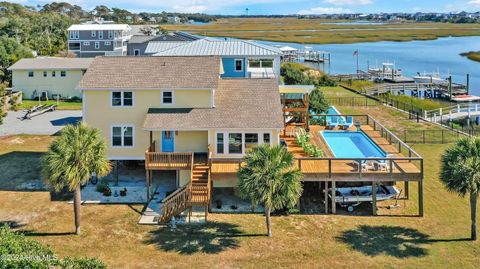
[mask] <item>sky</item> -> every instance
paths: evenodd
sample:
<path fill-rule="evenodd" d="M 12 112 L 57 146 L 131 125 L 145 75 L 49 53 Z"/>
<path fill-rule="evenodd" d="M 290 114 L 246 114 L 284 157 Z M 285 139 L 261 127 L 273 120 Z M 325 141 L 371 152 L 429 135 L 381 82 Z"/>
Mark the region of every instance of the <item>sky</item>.
<path fill-rule="evenodd" d="M 245 15 L 247 7 L 249 15 L 296 14 L 317 14 L 340 13 L 353 13 L 404 12 L 412 13 L 419 12 L 447 12 L 466 11 L 473 12 L 480 11 L 480 0 L 134 0 L 64 0 L 66 2 L 77 4 L 88 10 L 93 8 L 97 5 L 103 4 L 112 7 L 124 8 L 133 12 L 139 12 L 143 11 L 152 12 L 170 11 L 181 12 L 195 12 L 211 14 L 234 15 Z M 52 1 L 42 0 L 9 0 L 26 5 L 42 5 Z M 59 2 L 63 0 L 56 0 Z"/>

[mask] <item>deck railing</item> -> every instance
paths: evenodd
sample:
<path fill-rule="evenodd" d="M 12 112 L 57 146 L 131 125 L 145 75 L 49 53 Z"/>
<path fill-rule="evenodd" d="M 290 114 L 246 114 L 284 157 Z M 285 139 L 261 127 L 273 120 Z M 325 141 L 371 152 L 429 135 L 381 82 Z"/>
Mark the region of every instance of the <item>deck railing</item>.
<path fill-rule="evenodd" d="M 147 150 L 145 154 L 145 165 L 146 169 L 155 169 L 159 170 L 166 169 L 190 169 L 193 167 L 192 164 L 193 153 L 191 152 L 184 153 L 178 152 L 152 152 Z"/>
<path fill-rule="evenodd" d="M 173 217 L 181 213 L 187 209 L 190 205 L 191 197 L 191 193 L 190 189 L 191 187 L 191 183 L 188 183 L 177 190 L 162 200 L 162 209 L 161 214 L 159 219 L 159 223 L 165 223 L 169 221 Z"/>

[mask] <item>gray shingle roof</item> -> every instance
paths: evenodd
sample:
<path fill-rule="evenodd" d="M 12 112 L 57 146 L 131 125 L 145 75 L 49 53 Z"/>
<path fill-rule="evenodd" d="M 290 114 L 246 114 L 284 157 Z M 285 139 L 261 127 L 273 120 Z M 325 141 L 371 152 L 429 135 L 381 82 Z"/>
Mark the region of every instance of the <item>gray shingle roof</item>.
<path fill-rule="evenodd" d="M 75 69 L 84 70 L 88 69 L 94 59 L 90 58 L 76 58 L 54 57 L 39 57 L 35 58 L 25 58 L 21 59 L 7 69 L 12 70 L 61 70 L 70 70 Z"/>
<path fill-rule="evenodd" d="M 153 56 L 278 56 L 283 54 L 278 48 L 265 45 L 249 41 L 241 40 L 220 40 L 200 39 L 200 40 L 189 42 L 185 44 L 155 53 Z"/>
<path fill-rule="evenodd" d="M 78 88 L 81 89 L 166 89 L 191 88 L 212 89 L 217 88 L 220 69 L 220 57 L 138 57 L 120 56 L 118 57 L 108 56 L 106 57 L 96 57 L 88 70 L 79 83 Z"/>
<path fill-rule="evenodd" d="M 165 129 L 182 130 L 217 128 L 229 128 L 256 129 L 283 128 L 282 108 L 278 88 L 278 84 L 276 79 L 249 79 L 241 78 L 239 79 L 219 79 L 218 88 L 215 92 L 215 108 L 170 109 L 165 110 L 163 109 L 151 108 L 144 121 L 144 129 L 151 130 Z"/>

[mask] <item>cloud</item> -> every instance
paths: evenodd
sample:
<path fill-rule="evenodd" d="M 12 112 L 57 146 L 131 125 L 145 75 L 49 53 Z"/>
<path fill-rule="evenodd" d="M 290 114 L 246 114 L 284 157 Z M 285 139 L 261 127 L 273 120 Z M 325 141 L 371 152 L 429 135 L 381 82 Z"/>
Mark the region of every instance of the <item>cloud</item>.
<path fill-rule="evenodd" d="M 305 9 L 298 11 L 298 14 L 302 15 L 306 15 L 325 14 L 341 14 L 350 13 L 352 12 L 348 9 L 343 8 L 327 7 L 312 7 L 314 8 Z"/>
<path fill-rule="evenodd" d="M 467 3 L 468 5 L 479 6 L 480 8 L 480 0 L 472 0 Z"/>
<path fill-rule="evenodd" d="M 345 6 L 362 5 L 368 5 L 373 3 L 373 0 L 324 0 L 323 2 L 327 4 L 330 4 L 338 6 Z M 473 1 L 477 1 L 479 0 L 475 0 Z"/>

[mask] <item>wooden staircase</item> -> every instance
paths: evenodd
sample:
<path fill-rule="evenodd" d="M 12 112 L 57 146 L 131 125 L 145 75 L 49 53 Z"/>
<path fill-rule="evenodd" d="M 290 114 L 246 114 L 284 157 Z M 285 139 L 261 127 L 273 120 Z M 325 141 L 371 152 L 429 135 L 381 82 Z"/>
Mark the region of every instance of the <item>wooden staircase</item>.
<path fill-rule="evenodd" d="M 161 201 L 163 205 L 161 214 L 159 218 L 159 224 L 166 224 L 175 216 L 177 216 L 188 209 L 190 218 L 192 211 L 192 206 L 205 206 L 205 221 L 207 218 L 210 201 L 211 187 L 210 164 L 193 164 L 193 156 L 192 159 L 191 179 L 189 183 L 181 187 Z"/>

